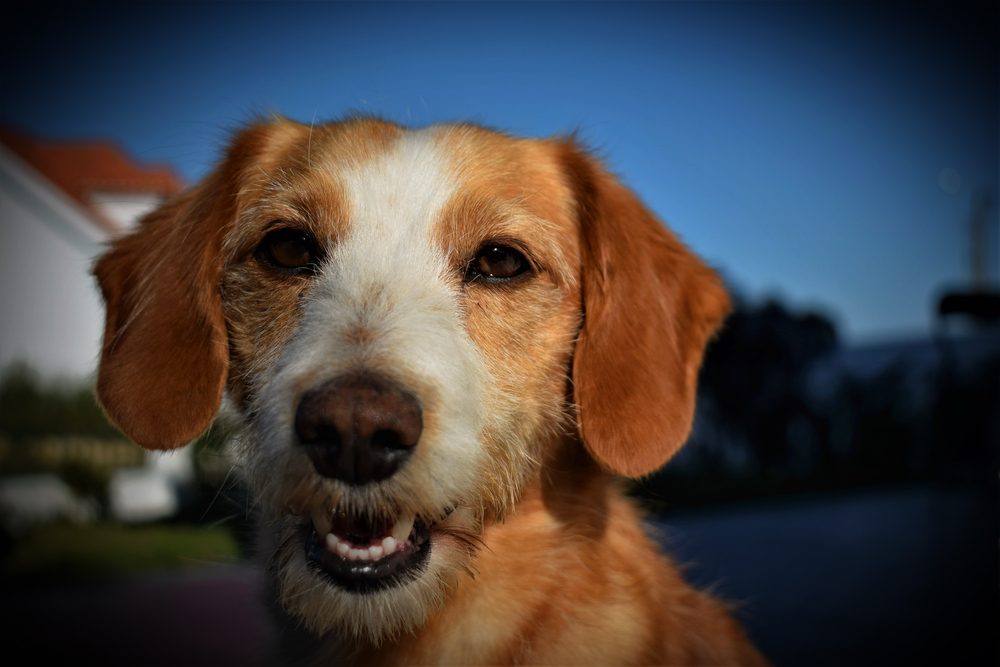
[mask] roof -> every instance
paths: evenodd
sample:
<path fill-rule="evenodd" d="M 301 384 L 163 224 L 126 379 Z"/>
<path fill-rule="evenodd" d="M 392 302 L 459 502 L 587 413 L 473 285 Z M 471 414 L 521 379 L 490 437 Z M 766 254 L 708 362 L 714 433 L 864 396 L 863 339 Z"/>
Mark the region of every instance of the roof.
<path fill-rule="evenodd" d="M 121 231 L 100 213 L 91 198 L 92 193 L 152 194 L 167 197 L 174 195 L 184 188 L 184 183 L 170 166 L 162 164 L 140 164 L 127 155 L 116 143 L 106 140 L 43 140 L 7 127 L 0 127 L 0 141 L 22 159 L 90 213 L 98 224 L 110 232 Z"/>

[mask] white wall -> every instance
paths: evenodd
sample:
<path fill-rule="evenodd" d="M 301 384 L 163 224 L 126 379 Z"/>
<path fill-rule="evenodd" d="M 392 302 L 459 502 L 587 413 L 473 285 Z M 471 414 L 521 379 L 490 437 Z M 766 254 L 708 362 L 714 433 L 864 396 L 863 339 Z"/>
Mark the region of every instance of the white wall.
<path fill-rule="evenodd" d="M 116 224 L 120 230 L 130 230 L 142 216 L 156 208 L 164 201 L 163 197 L 153 194 L 144 194 L 102 192 L 98 193 L 91 193 L 90 200 L 102 215 Z"/>
<path fill-rule="evenodd" d="M 15 361 L 26 361 L 46 376 L 86 376 L 95 370 L 103 324 L 103 310 L 96 286 L 89 274 L 92 258 L 101 251 L 102 235 L 74 202 L 39 177 L 8 151 L 0 146 L 0 370 Z"/>

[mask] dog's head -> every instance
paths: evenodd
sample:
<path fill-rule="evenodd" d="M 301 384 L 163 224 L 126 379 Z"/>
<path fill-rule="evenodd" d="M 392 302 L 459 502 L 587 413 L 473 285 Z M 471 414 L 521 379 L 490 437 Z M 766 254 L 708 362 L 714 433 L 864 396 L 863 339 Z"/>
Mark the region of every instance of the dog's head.
<path fill-rule="evenodd" d="M 94 269 L 108 308 L 97 392 L 109 415 L 126 434 L 148 449 L 179 448 L 208 428 L 226 394 L 245 426 L 238 449 L 260 509 L 265 553 L 283 605 L 318 634 L 332 630 L 376 642 L 419 624 L 474 562 L 476 541 L 486 523 L 504 518 L 558 448 L 581 446 L 605 470 L 635 478 L 660 467 L 684 441 L 691 426 L 697 374 L 705 344 L 729 306 L 716 275 L 689 252 L 630 192 L 570 140 L 521 140 L 465 124 L 412 130 L 368 118 L 316 127 L 280 120 L 252 127 L 237 136 L 223 163 L 201 183 L 148 217 L 134 233 L 116 242 Z"/>

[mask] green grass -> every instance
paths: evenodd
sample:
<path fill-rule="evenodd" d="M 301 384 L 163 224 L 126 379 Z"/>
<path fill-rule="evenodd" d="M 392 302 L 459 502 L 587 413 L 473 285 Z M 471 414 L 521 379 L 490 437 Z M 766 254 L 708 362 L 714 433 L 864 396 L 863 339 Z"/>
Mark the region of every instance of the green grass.
<path fill-rule="evenodd" d="M 2 576 L 13 578 L 46 576 L 56 579 L 86 578 L 124 575 L 153 570 L 192 568 L 215 564 L 236 562 L 240 556 L 237 543 L 226 529 L 215 527 L 180 526 L 176 525 L 130 526 L 108 523 L 91 525 L 50 524 L 37 527 L 15 544 L 2 564 Z"/>

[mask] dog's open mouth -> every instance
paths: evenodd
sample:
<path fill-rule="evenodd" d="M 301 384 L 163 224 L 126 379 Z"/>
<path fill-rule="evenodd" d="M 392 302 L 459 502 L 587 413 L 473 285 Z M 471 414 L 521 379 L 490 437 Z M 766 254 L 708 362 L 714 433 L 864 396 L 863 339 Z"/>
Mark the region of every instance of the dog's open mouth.
<path fill-rule="evenodd" d="M 336 586 L 355 593 L 366 593 L 403 583 L 418 576 L 425 566 L 430 552 L 431 540 L 430 527 L 418 517 L 411 514 L 394 519 L 376 520 L 337 513 L 330 517 L 322 513 L 314 513 L 311 528 L 305 542 L 306 558 L 309 565 Z"/>

